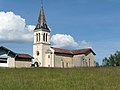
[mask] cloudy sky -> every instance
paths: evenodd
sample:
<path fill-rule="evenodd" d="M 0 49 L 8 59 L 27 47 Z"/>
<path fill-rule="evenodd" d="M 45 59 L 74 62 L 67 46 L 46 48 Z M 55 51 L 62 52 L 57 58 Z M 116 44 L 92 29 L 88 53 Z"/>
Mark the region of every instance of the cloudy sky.
<path fill-rule="evenodd" d="M 97 55 L 96 55 L 95 59 L 101 64 L 104 57 L 108 57 L 111 54 L 115 53 L 115 51 L 120 50 L 120 0 L 44 0 L 44 7 L 47 23 L 51 29 L 52 30 L 51 35 L 51 40 L 52 46 L 64 48 L 69 49 L 79 49 L 84 48 L 91 47 Z M 33 34 L 33 30 L 35 27 L 39 14 L 41 2 L 40 0 L 0 0 L 0 45 L 2 45 L 16 52 L 23 53 L 27 53 L 32 55 Z"/>

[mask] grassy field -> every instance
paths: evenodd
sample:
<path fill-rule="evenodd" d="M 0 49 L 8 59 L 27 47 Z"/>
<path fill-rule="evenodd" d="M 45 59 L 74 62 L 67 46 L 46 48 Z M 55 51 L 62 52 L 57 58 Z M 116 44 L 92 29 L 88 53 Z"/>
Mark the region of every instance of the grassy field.
<path fill-rule="evenodd" d="M 34 68 L 24 69 L 26 68 L 18 69 L 0 68 L 0 90 L 120 90 L 120 67 L 104 67 L 102 68 L 79 68 L 65 69 L 61 69 L 43 68 Z"/>

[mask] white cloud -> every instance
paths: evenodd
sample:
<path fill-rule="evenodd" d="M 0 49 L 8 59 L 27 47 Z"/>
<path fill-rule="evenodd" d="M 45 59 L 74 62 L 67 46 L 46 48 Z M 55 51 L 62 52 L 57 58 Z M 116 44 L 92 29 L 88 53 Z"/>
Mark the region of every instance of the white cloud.
<path fill-rule="evenodd" d="M 12 12 L 0 12 L 0 42 L 8 42 L 6 43 L 10 42 L 8 43 L 15 42 L 29 42 L 33 40 L 33 30 L 35 27 L 36 26 L 30 25 L 26 25 L 25 18 L 24 20 L 21 16 L 17 15 L 16 15 Z M 53 35 L 51 38 L 51 42 L 52 42 L 54 47 L 58 47 L 68 49 L 74 49 L 85 48 L 89 47 L 89 43 L 84 40 L 79 43 L 75 41 L 73 37 L 71 35 L 63 34 L 55 34 L 57 35 Z"/>
<path fill-rule="evenodd" d="M 53 43 L 53 47 L 63 48 L 68 49 L 79 49 L 86 48 L 90 47 L 89 43 L 84 40 L 79 43 L 75 41 L 73 37 L 71 35 L 63 34 L 55 34 L 57 35 L 53 35 L 51 38 L 51 42 Z"/>
<path fill-rule="evenodd" d="M 32 30 L 36 27 L 32 25 L 26 25 L 25 18 L 24 20 L 21 16 L 17 15 L 16 15 L 12 12 L 0 12 L 0 41 L 3 42 L 28 42 L 33 40 L 33 34 Z"/>
<path fill-rule="evenodd" d="M 86 40 L 84 40 L 80 42 L 79 47 L 82 48 L 92 48 L 91 44 L 89 44 L 91 43 L 86 41 Z"/>

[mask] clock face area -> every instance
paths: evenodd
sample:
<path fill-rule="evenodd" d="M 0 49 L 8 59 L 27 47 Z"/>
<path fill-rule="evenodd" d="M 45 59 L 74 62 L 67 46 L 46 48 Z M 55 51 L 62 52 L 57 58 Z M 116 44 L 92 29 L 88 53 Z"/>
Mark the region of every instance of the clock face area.
<path fill-rule="evenodd" d="M 37 51 L 37 56 L 39 56 L 39 51 Z"/>

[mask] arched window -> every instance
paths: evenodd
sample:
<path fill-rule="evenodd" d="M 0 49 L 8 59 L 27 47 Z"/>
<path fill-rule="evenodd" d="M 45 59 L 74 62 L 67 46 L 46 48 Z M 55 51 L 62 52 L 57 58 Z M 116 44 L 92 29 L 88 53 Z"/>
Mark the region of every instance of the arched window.
<path fill-rule="evenodd" d="M 64 62 L 62 62 L 62 68 L 64 68 Z"/>
<path fill-rule="evenodd" d="M 46 43 L 47 41 L 47 35 L 49 34 L 46 34 Z"/>
<path fill-rule="evenodd" d="M 90 66 L 90 58 L 89 60 L 89 68 Z"/>
<path fill-rule="evenodd" d="M 83 59 L 82 61 L 82 65 L 84 68 L 85 64 L 85 59 Z"/>
<path fill-rule="evenodd" d="M 39 34 L 39 42 L 40 40 L 40 32 Z"/>
<path fill-rule="evenodd" d="M 36 32 L 36 42 L 38 42 L 38 34 Z"/>
<path fill-rule="evenodd" d="M 34 67 L 39 67 L 39 66 L 38 62 L 35 62 L 34 65 Z"/>
<path fill-rule="evenodd" d="M 70 64 L 66 63 L 66 67 L 68 68 L 69 66 L 68 65 Z"/>
<path fill-rule="evenodd" d="M 43 35 L 43 41 L 45 41 L 45 32 Z"/>

